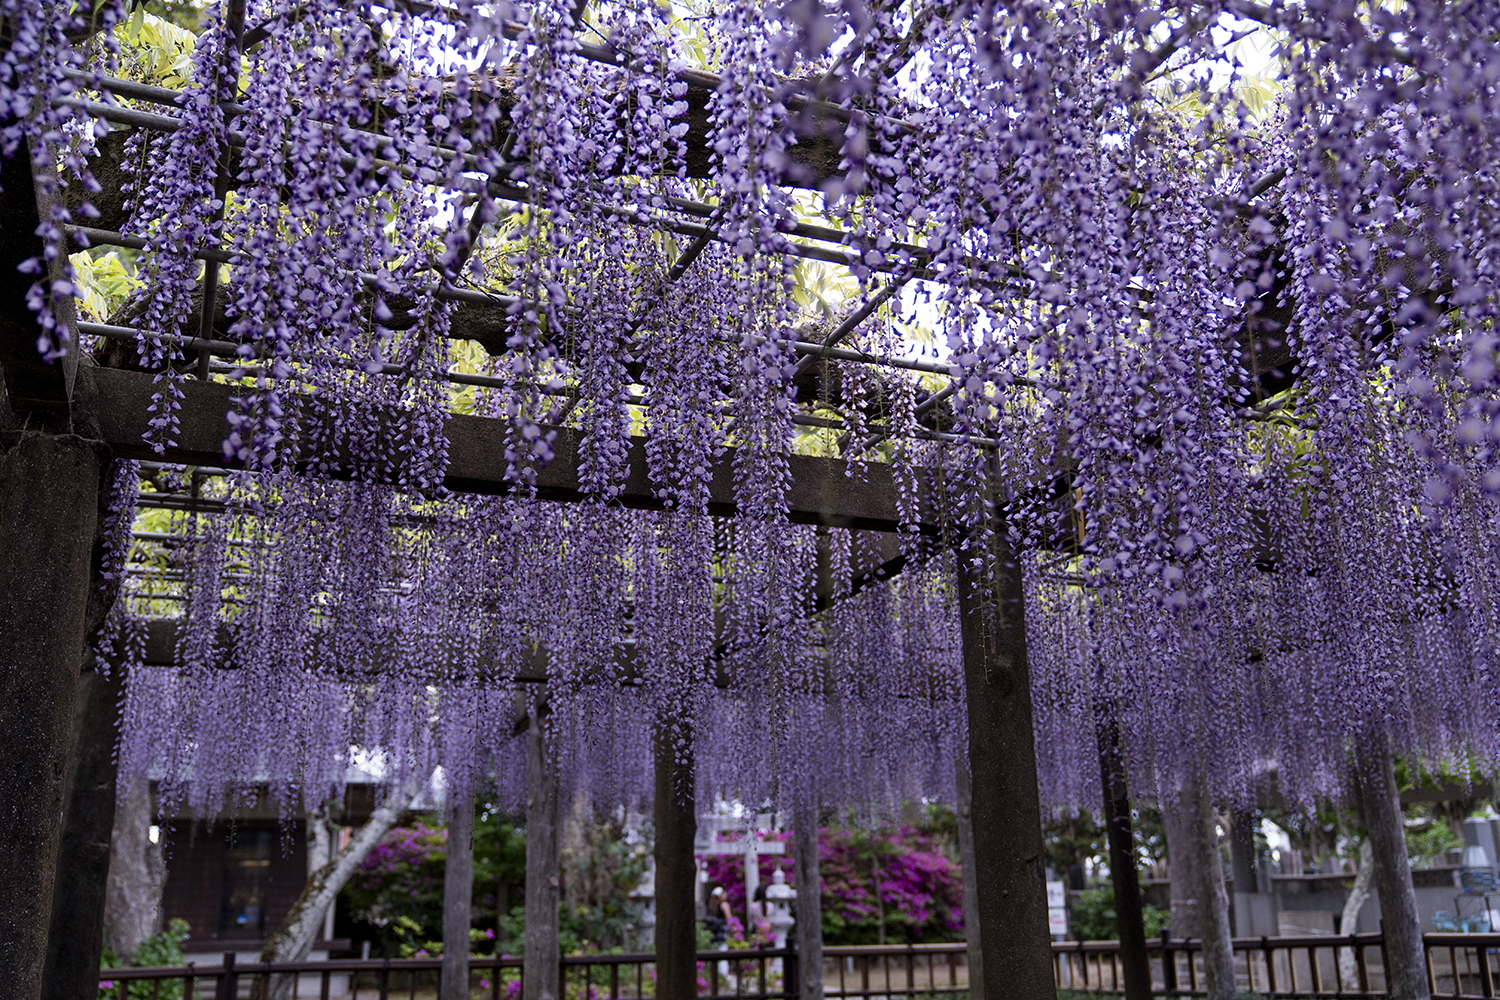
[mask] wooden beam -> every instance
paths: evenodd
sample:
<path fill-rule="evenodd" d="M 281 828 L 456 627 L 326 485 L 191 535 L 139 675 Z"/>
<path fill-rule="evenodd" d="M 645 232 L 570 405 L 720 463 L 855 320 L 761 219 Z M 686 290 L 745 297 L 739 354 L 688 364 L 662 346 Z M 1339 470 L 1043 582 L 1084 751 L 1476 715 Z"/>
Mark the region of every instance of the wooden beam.
<path fill-rule="evenodd" d="M 103 438 L 118 457 L 218 466 L 226 465 L 222 445 L 229 434 L 230 396 L 245 392 L 242 387 L 192 380 L 179 384 L 184 393 L 175 445 L 159 456 L 146 441 L 152 400 L 158 389 L 151 374 L 98 368 L 91 371 L 97 390 L 97 414 Z M 896 485 L 888 467 L 872 462 L 861 476 L 850 477 L 843 461 L 791 455 L 792 482 L 787 497 L 791 522 L 893 532 L 901 529 Z M 497 495 L 513 493 L 516 484 L 506 476 L 510 425 L 500 419 L 453 414 L 446 423 L 449 460 L 443 485 L 455 492 Z M 568 428 L 556 428 L 553 459 L 536 470 L 536 496 L 548 501 L 575 502 L 584 498 L 578 476 L 582 435 Z M 648 473 L 644 439 L 635 438 L 630 449 L 629 472 L 618 502 L 628 508 L 657 510 L 665 508 Z M 726 453 L 713 467 L 709 512 L 717 517 L 735 515 L 733 452 Z M 936 535 L 941 521 L 932 493 L 923 491 L 918 502 L 919 529 Z M 410 420 L 405 414 L 391 412 L 381 419 L 391 441 L 400 440 Z M 393 444 L 391 458 L 393 472 L 401 456 Z"/>

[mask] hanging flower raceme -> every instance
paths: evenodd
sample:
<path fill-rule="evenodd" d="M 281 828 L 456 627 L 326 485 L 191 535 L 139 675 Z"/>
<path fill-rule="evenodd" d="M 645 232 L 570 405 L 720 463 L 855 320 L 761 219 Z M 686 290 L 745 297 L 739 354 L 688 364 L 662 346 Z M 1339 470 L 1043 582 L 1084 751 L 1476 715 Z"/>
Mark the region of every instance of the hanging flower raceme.
<path fill-rule="evenodd" d="M 335 787 L 357 746 L 410 770 L 442 764 L 458 786 L 520 787 L 525 763 L 513 735 L 543 717 L 567 782 L 601 799 L 650 795 L 651 732 L 672 708 L 702 794 L 836 797 L 850 804 L 949 792 L 965 735 L 954 579 L 957 561 L 1011 548 L 1023 572 L 1042 787 L 1060 802 L 1097 794 L 1096 725 L 1117 723 L 1134 787 L 1166 796 L 1189 779 L 1244 802 L 1269 784 L 1299 802 L 1346 787 L 1349 747 L 1378 728 L 1401 753 L 1500 762 L 1495 665 L 1500 467 L 1495 319 L 1496 14 L 1483 4 L 1409 5 L 1353 20 L 1332 0 L 1237 7 L 1282 33 L 1280 92 L 1261 107 L 1220 55 L 1221 19 L 1131 2 L 816 6 L 738 0 L 689 23 L 659 4 L 578 13 L 572 0 L 391 12 L 379 21 L 333 1 L 251 7 L 256 29 L 242 35 L 211 5 L 177 96 L 93 73 L 61 5 L 0 3 L 11 41 L 0 58 L 1 147 L 85 175 L 84 109 L 165 138 L 132 140 L 134 221 L 103 237 L 137 249 L 134 364 L 160 380 L 149 441 L 170 454 L 189 361 L 182 339 L 207 331 L 234 363 L 196 366 L 234 394 L 224 455 L 236 479 L 151 469 L 180 543 L 141 540 L 106 652 L 132 670 L 121 761 L 204 809 L 259 775 L 281 789 Z M 889 476 L 898 494 L 900 576 L 891 544 L 791 522 L 794 454 L 816 448 L 844 457 L 851 477 Z M 809 369 L 804 258 L 844 269 L 909 323 L 869 318 Z M 449 494 L 448 431 L 470 414 L 504 421 L 490 454 L 507 497 Z M 39 233 L 54 263 L 74 215 L 62 210 Z M 151 666 L 165 617 L 177 667 Z M 890 360 L 849 376 L 861 350 Z"/>

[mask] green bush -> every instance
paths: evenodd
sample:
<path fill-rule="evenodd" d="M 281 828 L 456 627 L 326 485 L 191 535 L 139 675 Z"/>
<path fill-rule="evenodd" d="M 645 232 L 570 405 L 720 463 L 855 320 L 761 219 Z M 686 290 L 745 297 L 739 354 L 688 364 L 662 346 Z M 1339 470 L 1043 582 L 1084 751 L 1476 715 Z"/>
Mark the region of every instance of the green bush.
<path fill-rule="evenodd" d="M 129 962 L 123 962 L 106 941 L 102 951 L 99 1000 L 115 1000 L 119 997 L 118 988 L 109 978 L 107 970 L 111 968 L 138 967 L 181 966 L 188 964 L 181 946 L 190 933 L 189 923 L 179 918 L 173 918 L 166 929 L 145 939 L 136 950 Z M 132 982 L 127 989 L 128 1000 L 151 1000 L 154 996 L 162 1000 L 183 1000 L 183 982 L 178 980 L 160 983 L 160 993 L 154 992 L 158 984 L 148 981 Z"/>
<path fill-rule="evenodd" d="M 1075 938 L 1079 940 L 1115 940 L 1119 937 L 1112 887 L 1105 886 L 1086 891 L 1074 901 L 1072 916 L 1072 927 Z M 1169 926 L 1170 914 L 1160 908 L 1147 904 L 1142 907 L 1147 938 L 1159 937 L 1163 930 Z"/>

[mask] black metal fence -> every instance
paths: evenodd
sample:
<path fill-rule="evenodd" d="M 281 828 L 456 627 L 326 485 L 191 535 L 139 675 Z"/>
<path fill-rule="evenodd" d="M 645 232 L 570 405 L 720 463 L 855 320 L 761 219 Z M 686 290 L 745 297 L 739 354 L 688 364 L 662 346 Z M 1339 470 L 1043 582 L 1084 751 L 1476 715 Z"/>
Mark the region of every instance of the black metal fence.
<path fill-rule="evenodd" d="M 1240 938 L 1233 941 L 1239 990 L 1272 996 L 1370 998 L 1386 996 L 1384 945 L 1379 932 L 1338 936 L 1322 935 Z M 1500 934 L 1429 933 L 1423 936 L 1426 966 L 1433 997 L 1477 999 L 1497 997 L 1496 972 L 1500 972 Z M 1053 964 L 1060 988 L 1099 994 L 1123 994 L 1118 941 L 1055 943 Z M 1204 985 L 1201 941 L 1163 938 L 1148 941 L 1154 994 L 1202 995 Z"/>
<path fill-rule="evenodd" d="M 296 976 L 292 995 L 298 1000 L 433 1000 L 440 986 L 442 958 L 378 959 L 337 959 L 281 963 L 240 962 L 232 952 L 213 965 L 103 969 L 100 974 L 101 992 L 121 1000 L 264 1000 L 277 977 Z M 773 949 L 698 952 L 699 995 L 707 1000 L 791 1000 L 784 984 L 796 982 L 794 951 Z M 561 1000 L 636 1000 L 655 996 L 655 955 L 648 953 L 563 956 L 560 963 Z M 470 996 L 476 1000 L 516 1000 L 520 995 L 523 963 L 520 957 L 475 956 L 470 959 Z"/>
<path fill-rule="evenodd" d="M 434 1000 L 439 984 L 441 959 L 330 960 L 272 964 L 238 963 L 230 952 L 217 965 L 103 970 L 100 983 L 118 1000 L 256 1000 L 269 995 L 272 975 L 296 975 L 296 1000 Z M 1271 996 L 1366 998 L 1385 997 L 1383 938 L 1377 934 L 1241 938 L 1233 940 L 1239 989 Z M 935 944 L 825 947 L 824 990 L 828 1000 L 869 1000 L 968 993 L 967 956 L 963 942 Z M 795 952 L 786 949 L 699 952 L 699 995 L 706 1000 L 792 1000 L 789 984 L 797 983 Z M 1424 935 L 1427 969 L 1434 997 L 1479 1000 L 1500 996 L 1500 934 L 1435 933 Z M 561 961 L 562 1000 L 641 1000 L 655 996 L 655 956 L 649 953 L 565 956 Z M 1123 993 L 1118 941 L 1059 942 L 1053 945 L 1054 972 L 1060 989 L 1097 994 Z M 1154 994 L 1199 995 L 1205 993 L 1201 941 L 1164 937 L 1148 942 Z M 520 957 L 473 957 L 470 963 L 470 995 L 476 1000 L 518 1000 L 523 971 Z"/>

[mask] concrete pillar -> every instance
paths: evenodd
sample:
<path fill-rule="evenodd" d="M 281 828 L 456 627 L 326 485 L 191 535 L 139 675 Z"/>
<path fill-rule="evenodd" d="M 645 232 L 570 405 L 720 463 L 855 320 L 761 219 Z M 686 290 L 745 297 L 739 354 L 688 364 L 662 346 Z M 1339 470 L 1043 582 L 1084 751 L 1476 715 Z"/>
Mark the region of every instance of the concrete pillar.
<path fill-rule="evenodd" d="M 81 437 L 21 431 L 0 435 L 0 650 L 0 963 L 9 999 L 34 1000 L 40 997 L 64 804 L 65 781 L 74 729 L 74 706 L 84 646 L 102 462 L 98 445 Z"/>
<path fill-rule="evenodd" d="M 1048 923 L 1041 816 L 1025 626 L 1022 570 L 1012 551 L 1003 524 L 997 524 L 984 553 L 976 540 L 956 555 L 968 721 L 976 886 L 985 1000 L 1056 1000 Z"/>

